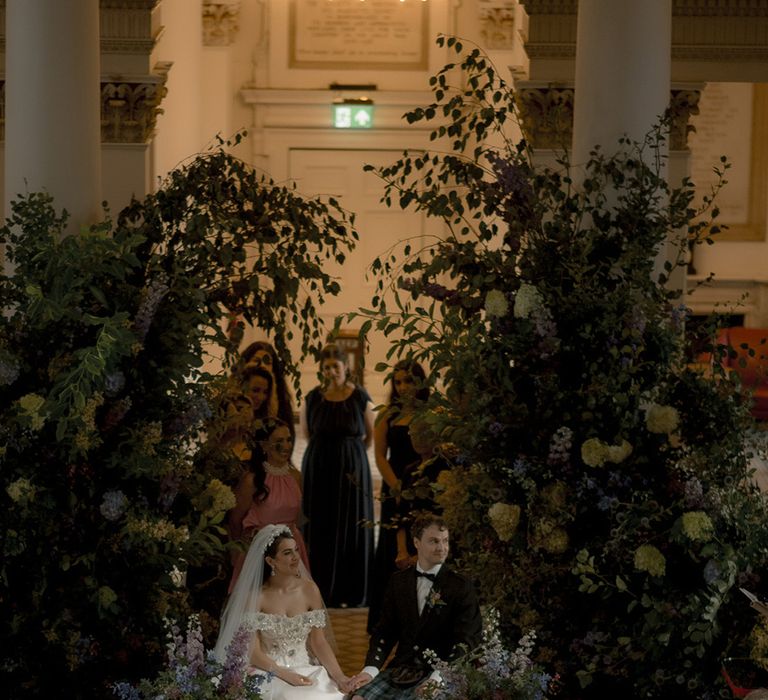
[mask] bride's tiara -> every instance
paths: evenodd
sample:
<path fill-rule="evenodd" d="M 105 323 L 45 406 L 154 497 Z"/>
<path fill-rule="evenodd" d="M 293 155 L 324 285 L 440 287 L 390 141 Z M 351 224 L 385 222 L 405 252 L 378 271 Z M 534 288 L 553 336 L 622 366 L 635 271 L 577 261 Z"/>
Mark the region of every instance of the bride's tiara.
<path fill-rule="evenodd" d="M 277 538 L 282 535 L 287 535 L 292 538 L 293 534 L 289 527 L 285 525 L 273 525 L 272 528 L 273 528 L 272 533 L 267 539 L 265 543 L 264 550 L 266 552 Z"/>

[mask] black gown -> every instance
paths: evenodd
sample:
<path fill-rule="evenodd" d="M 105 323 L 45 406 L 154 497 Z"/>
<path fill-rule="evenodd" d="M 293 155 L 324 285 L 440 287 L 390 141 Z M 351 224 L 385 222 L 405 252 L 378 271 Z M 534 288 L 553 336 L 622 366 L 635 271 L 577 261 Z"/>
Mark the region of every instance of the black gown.
<path fill-rule="evenodd" d="M 382 481 L 381 494 L 381 524 L 375 554 L 372 579 L 369 594 L 369 613 L 367 629 L 370 634 L 377 622 L 389 576 L 396 570 L 395 561 L 397 553 L 397 527 L 386 527 L 391 524 L 397 525 L 400 521 L 401 509 L 392 496 L 388 485 Z M 407 468 L 419 464 L 420 456 L 414 449 L 409 436 L 409 426 L 388 424 L 386 436 L 388 451 L 388 461 L 397 479 L 403 481 Z"/>
<path fill-rule="evenodd" d="M 350 396 L 342 401 L 327 401 L 317 388 L 307 394 L 306 412 L 309 441 L 302 463 L 304 489 L 303 505 L 306 518 L 305 535 L 312 575 L 320 590 L 328 607 L 361 607 L 366 605 L 370 571 L 373 554 L 373 499 L 371 474 L 365 446 L 365 413 L 370 397 L 364 389 L 356 387 Z"/>

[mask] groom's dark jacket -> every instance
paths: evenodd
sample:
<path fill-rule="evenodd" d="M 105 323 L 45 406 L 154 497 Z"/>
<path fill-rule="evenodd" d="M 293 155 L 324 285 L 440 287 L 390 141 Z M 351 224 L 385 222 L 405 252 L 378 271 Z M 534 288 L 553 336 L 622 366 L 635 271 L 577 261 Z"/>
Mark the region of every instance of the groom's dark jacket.
<path fill-rule="evenodd" d="M 398 647 L 389 668 L 408 667 L 427 667 L 423 655 L 424 649 L 432 649 L 442 660 L 447 660 L 459 652 L 458 645 L 465 644 L 471 648 L 479 643 L 481 636 L 481 618 L 477 598 L 470 581 L 442 564 L 421 615 L 418 611 L 416 567 L 393 573 L 387 587 L 379 620 L 372 634 L 365 665 L 381 669 L 393 648 Z"/>

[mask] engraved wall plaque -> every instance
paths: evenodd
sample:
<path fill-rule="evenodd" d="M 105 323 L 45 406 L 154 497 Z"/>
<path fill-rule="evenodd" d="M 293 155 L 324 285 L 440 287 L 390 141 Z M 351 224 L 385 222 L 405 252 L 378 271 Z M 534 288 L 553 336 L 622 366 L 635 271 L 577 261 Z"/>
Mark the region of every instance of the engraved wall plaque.
<path fill-rule="evenodd" d="M 289 33 L 289 67 L 303 69 L 359 69 L 424 71 L 428 69 L 429 13 L 428 3 L 414 1 L 402 2 L 385 0 L 290 0 Z"/>
<path fill-rule="evenodd" d="M 725 175 L 727 183 L 716 198 L 716 205 L 721 211 L 718 223 L 727 224 L 729 229 L 717 235 L 715 240 L 764 240 L 766 233 L 766 203 L 768 195 L 768 86 L 745 83 L 707 83 L 700 101 L 700 113 L 691 120 L 696 130 L 689 138 L 691 150 L 691 177 L 697 187 L 699 198 L 708 192 L 715 179 L 712 167 L 720 167 L 720 156 L 726 156 L 732 166 Z"/>

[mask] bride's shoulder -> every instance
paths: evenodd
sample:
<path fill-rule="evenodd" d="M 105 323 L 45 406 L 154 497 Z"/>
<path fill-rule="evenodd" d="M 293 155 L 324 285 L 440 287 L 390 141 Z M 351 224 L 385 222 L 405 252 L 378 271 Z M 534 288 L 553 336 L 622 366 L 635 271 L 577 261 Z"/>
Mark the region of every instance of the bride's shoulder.
<path fill-rule="evenodd" d="M 316 583 L 310 579 L 302 579 L 302 589 L 310 605 L 310 609 L 323 609 L 325 608 L 320 591 Z"/>

